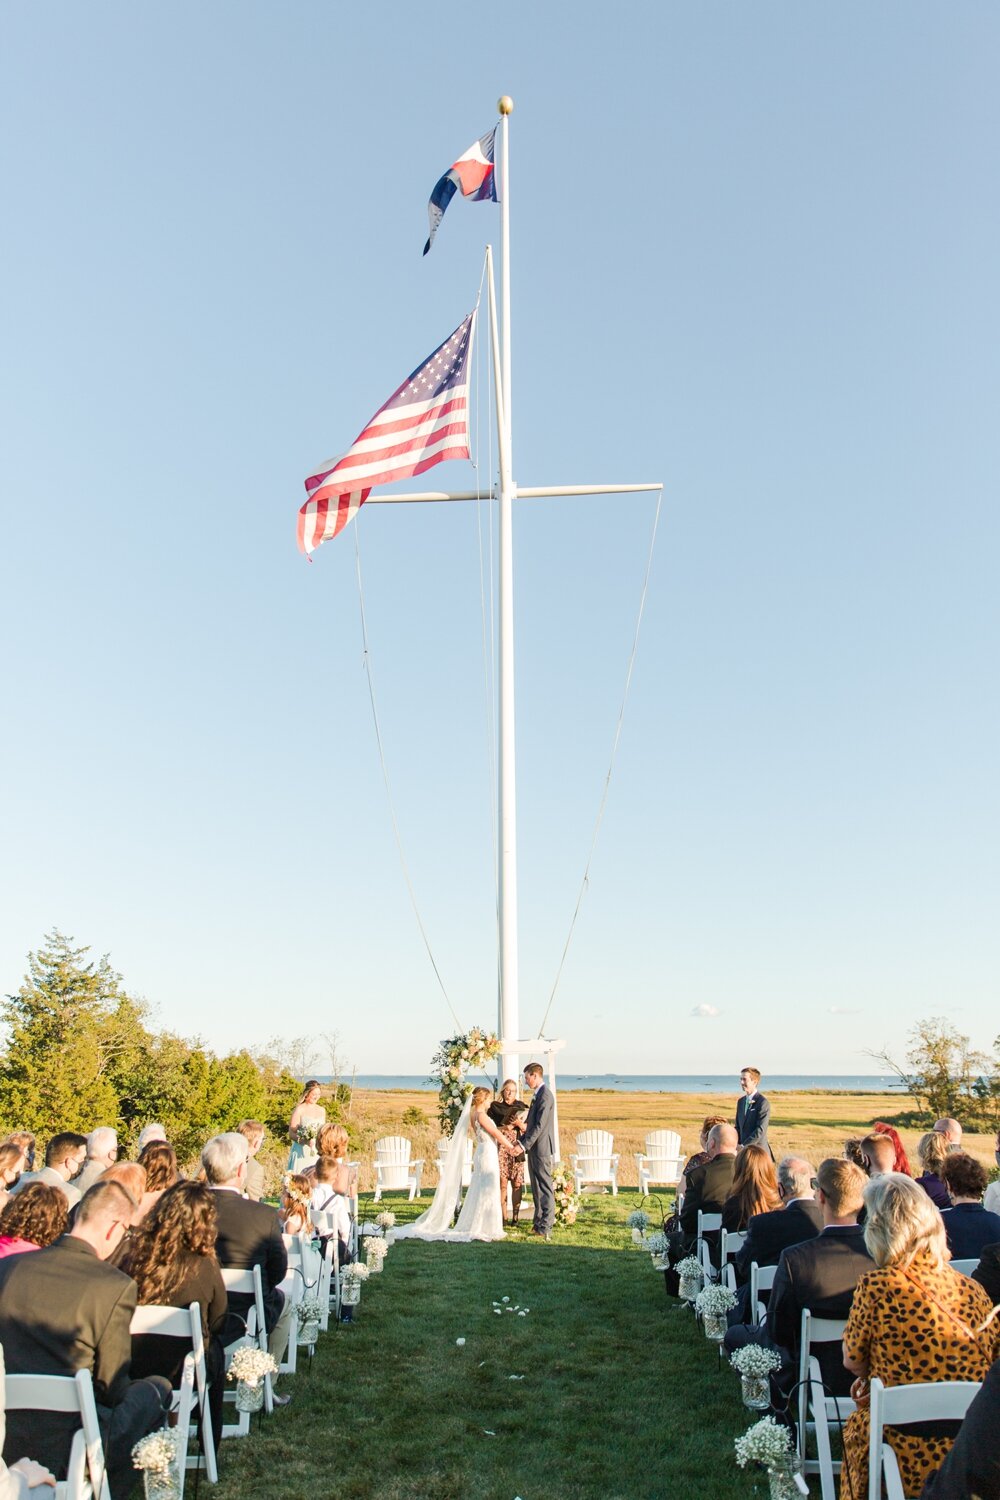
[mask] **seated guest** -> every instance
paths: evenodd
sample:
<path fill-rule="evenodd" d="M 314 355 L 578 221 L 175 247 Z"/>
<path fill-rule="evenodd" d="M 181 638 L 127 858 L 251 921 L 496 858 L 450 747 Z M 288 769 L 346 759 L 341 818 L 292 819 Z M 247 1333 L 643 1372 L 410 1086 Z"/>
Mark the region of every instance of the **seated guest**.
<path fill-rule="evenodd" d="M 136 1441 L 163 1423 L 170 1398 L 169 1383 L 158 1379 L 130 1381 L 131 1339 L 129 1325 L 138 1300 L 134 1281 L 107 1263 L 119 1244 L 135 1206 L 125 1189 L 116 1182 L 95 1184 L 80 1202 L 73 1229 L 56 1243 L 31 1254 L 15 1255 L 0 1261 L 0 1340 L 9 1373 L 73 1376 L 79 1368 L 91 1371 L 112 1499 L 123 1500 L 138 1482 L 138 1472 L 132 1467 L 131 1451 Z M 58 1476 L 64 1476 L 76 1419 L 74 1415 L 47 1414 L 44 1422 L 27 1410 L 8 1413 L 6 1459 L 29 1452 Z"/>
<path fill-rule="evenodd" d="M 863 1138 L 857 1137 L 851 1137 L 844 1141 L 844 1158 L 861 1168 L 867 1176 L 868 1169 L 864 1154 L 861 1148 Z"/>
<path fill-rule="evenodd" d="M 144 1148 L 153 1141 L 167 1141 L 167 1134 L 163 1125 L 158 1122 L 152 1122 L 144 1126 L 140 1132 L 137 1143 L 137 1154 L 141 1155 Z"/>
<path fill-rule="evenodd" d="M 777 1264 L 784 1249 L 815 1237 L 823 1228 L 823 1214 L 814 1197 L 812 1185 L 814 1170 L 807 1160 L 790 1156 L 782 1159 L 777 1168 L 777 1187 L 782 1206 L 776 1210 L 757 1215 L 749 1220 L 745 1240 L 734 1261 L 737 1283 L 747 1283 L 752 1261 L 761 1266 Z"/>
<path fill-rule="evenodd" d="M 346 1129 L 337 1122 L 325 1122 L 319 1126 L 316 1135 L 316 1145 L 318 1158 L 327 1157 L 335 1163 L 337 1171 L 333 1180 L 336 1191 L 350 1197 L 351 1181 L 351 1172 L 347 1160 L 349 1138 Z M 304 1175 L 312 1179 L 315 1171 L 315 1162 L 304 1171 Z"/>
<path fill-rule="evenodd" d="M 282 1232 L 289 1235 L 296 1235 L 303 1232 L 310 1224 L 310 1206 L 312 1183 L 304 1174 L 286 1173 L 283 1179 L 282 1188 L 281 1206 L 279 1210 Z"/>
<path fill-rule="evenodd" d="M 0 1212 L 0 1258 L 42 1248 L 55 1242 L 66 1230 L 69 1206 L 63 1193 L 56 1188 L 35 1181 L 11 1199 Z"/>
<path fill-rule="evenodd" d="M 943 1135 L 947 1143 L 949 1151 L 958 1151 L 962 1149 L 962 1142 L 963 1130 L 961 1124 L 955 1119 L 946 1117 L 936 1121 L 933 1130 Z"/>
<path fill-rule="evenodd" d="M 707 1148 L 709 1134 L 715 1125 L 728 1123 L 727 1117 L 720 1115 L 710 1115 L 705 1118 L 700 1133 L 700 1149 L 692 1154 L 686 1161 L 682 1169 L 682 1181 L 679 1188 L 680 1193 L 686 1192 L 686 1180 L 691 1171 L 697 1167 L 703 1165 L 710 1159 Z"/>
<path fill-rule="evenodd" d="M 994 1306 L 1000 1305 L 1000 1243 L 984 1247 L 981 1253 L 979 1264 L 973 1272 L 974 1279 L 984 1287 Z M 0 1226 L 3 1221 L 0 1217 Z"/>
<path fill-rule="evenodd" d="M 851 1395 L 864 1401 L 870 1378 L 877 1376 L 888 1386 L 941 1381 L 983 1381 L 1000 1347 L 1000 1318 L 985 1326 L 992 1308 L 982 1287 L 949 1267 L 942 1215 L 912 1179 L 889 1172 L 870 1181 L 865 1191 L 865 1241 L 877 1268 L 859 1280 L 843 1342 L 844 1363 L 855 1378 Z M 899 1462 L 904 1493 L 917 1495 L 930 1470 L 938 1466 L 951 1446 L 952 1436 L 928 1434 L 925 1429 L 903 1431 L 889 1426 L 884 1433 Z M 845 1424 L 841 1496 L 865 1496 L 868 1491 L 869 1412 L 861 1404 Z"/>
<path fill-rule="evenodd" d="M 45 1166 L 37 1172 L 23 1174 L 11 1191 L 18 1194 L 31 1182 L 40 1182 L 56 1187 L 64 1193 L 71 1207 L 80 1201 L 81 1194 L 72 1181 L 81 1170 L 86 1154 L 87 1141 L 85 1136 L 72 1132 L 62 1132 L 51 1138 L 46 1147 Z"/>
<path fill-rule="evenodd" d="M 33 1133 L 25 1130 L 19 1130 L 11 1133 L 2 1144 L 14 1144 L 20 1146 L 24 1155 L 26 1164 L 25 1170 L 32 1171 L 34 1167 L 36 1140 Z"/>
<path fill-rule="evenodd" d="M 139 1304 L 187 1308 L 193 1301 L 199 1304 L 205 1341 L 206 1372 L 209 1385 L 209 1407 L 216 1450 L 221 1439 L 225 1361 L 221 1336 L 228 1316 L 227 1296 L 215 1252 L 217 1231 L 216 1196 L 205 1185 L 181 1181 L 163 1192 L 135 1232 L 121 1263 L 123 1269 L 136 1283 Z M 184 1358 L 191 1348 L 184 1340 L 155 1334 L 132 1335 L 132 1372 L 133 1378 L 156 1374 L 167 1378 L 175 1389 L 180 1385 Z"/>
<path fill-rule="evenodd" d="M 996 1437 L 1000 1422 L 1000 1360 L 992 1366 L 980 1391 L 974 1398 L 961 1425 L 953 1446 L 940 1468 L 927 1480 L 921 1493 L 921 1500 L 967 1500 L 974 1496 L 978 1500 L 1000 1500 L 1000 1449 Z"/>
<path fill-rule="evenodd" d="M 0 1146 L 0 1209 L 12 1198 L 11 1190 L 19 1179 L 26 1166 L 26 1161 L 22 1145 L 17 1143 L 9 1142 Z"/>
<path fill-rule="evenodd" d="M 708 1160 L 690 1173 L 679 1220 L 681 1231 L 686 1235 L 688 1247 L 693 1247 L 697 1235 L 699 1211 L 720 1215 L 731 1189 L 736 1165 L 737 1133 L 734 1127 L 727 1123 L 713 1125 L 709 1133 L 707 1145 Z M 713 1231 L 711 1243 L 717 1246 L 718 1234 Z"/>
<path fill-rule="evenodd" d="M 941 1169 L 942 1179 L 949 1194 L 952 1206 L 942 1212 L 949 1249 L 954 1260 L 979 1259 L 985 1246 L 1000 1242 L 1000 1216 L 986 1211 L 982 1202 L 987 1180 L 985 1170 L 976 1159 L 964 1152 L 949 1153 Z"/>
<path fill-rule="evenodd" d="M 878 1134 L 871 1134 L 861 1141 L 861 1152 L 869 1177 L 873 1178 L 893 1171 L 895 1159 L 895 1147 L 890 1137 Z"/>
<path fill-rule="evenodd" d="M 151 1141 L 140 1151 L 138 1164 L 146 1172 L 145 1189 L 140 1204 L 140 1218 L 144 1218 L 166 1190 L 176 1184 L 180 1179 L 175 1152 L 166 1141 Z"/>
<path fill-rule="evenodd" d="M 321 1156 L 315 1164 L 312 1191 L 310 1201 L 310 1213 L 314 1216 L 318 1213 L 332 1215 L 333 1232 L 337 1240 L 338 1263 L 343 1265 L 350 1261 L 351 1225 L 351 1214 L 350 1199 L 335 1190 L 334 1183 L 337 1178 L 338 1166 L 332 1157 Z M 324 1238 L 331 1231 L 323 1229 Z"/>
<path fill-rule="evenodd" d="M 202 1163 L 209 1187 L 213 1190 L 218 1221 L 216 1255 L 222 1269 L 247 1269 L 260 1266 L 269 1350 L 278 1364 L 282 1361 L 287 1347 L 292 1306 L 279 1287 L 287 1273 L 288 1265 L 279 1218 L 273 1207 L 243 1198 L 248 1146 L 242 1134 L 230 1132 L 212 1138 L 202 1150 Z M 222 1338 L 226 1344 L 240 1337 L 253 1299 L 252 1294 L 234 1293 L 228 1297 L 229 1321 Z M 291 1397 L 274 1397 L 282 1405 Z"/>
<path fill-rule="evenodd" d="M 984 1200 L 984 1207 L 991 1212 L 1000 1213 L 1000 1177 L 990 1183 L 987 1188 Z M 996 1163 L 1000 1168 L 1000 1131 L 996 1135 L 994 1155 Z"/>
<path fill-rule="evenodd" d="M 892 1170 L 909 1176 L 913 1176 L 908 1159 L 907 1154 L 898 1131 L 892 1126 L 883 1122 L 876 1121 L 872 1128 L 873 1133 L 888 1136 L 894 1146 L 894 1165 Z"/>
<path fill-rule="evenodd" d="M 264 1168 L 255 1158 L 264 1140 L 265 1128 L 261 1122 L 251 1119 L 241 1120 L 236 1129 L 247 1141 L 248 1149 L 247 1172 L 245 1196 L 252 1201 L 260 1201 L 264 1195 L 265 1185 Z"/>
<path fill-rule="evenodd" d="M 8 1467 L 0 1458 L 0 1500 L 29 1500 L 30 1495 L 39 1500 L 46 1495 L 51 1500 L 56 1479 L 47 1469 L 33 1460 L 23 1457 Z M 5 1371 L 3 1351 L 0 1347 L 0 1452 L 5 1447 Z"/>
<path fill-rule="evenodd" d="M 816 1175 L 816 1200 L 822 1213 L 823 1227 L 819 1235 L 782 1251 L 767 1311 L 768 1337 L 783 1353 L 783 1368 L 775 1383 L 775 1394 L 786 1399 L 779 1404 L 784 1406 L 798 1377 L 802 1311 L 808 1309 L 818 1318 L 847 1319 L 858 1279 L 874 1267 L 857 1219 L 862 1208 L 866 1177 L 860 1168 L 846 1160 L 831 1158 L 821 1163 Z M 829 1393 L 847 1396 L 851 1380 L 843 1365 L 841 1348 L 831 1343 L 815 1346 L 821 1375 Z"/>
<path fill-rule="evenodd" d="M 751 1145 L 742 1149 L 737 1156 L 731 1189 L 722 1210 L 722 1227 L 729 1231 L 744 1231 L 751 1216 L 769 1212 L 780 1207 L 781 1201 L 778 1190 L 776 1168 L 770 1153 L 766 1147 Z"/>
<path fill-rule="evenodd" d="M 923 1135 L 918 1144 L 917 1152 L 923 1170 L 920 1176 L 915 1179 L 928 1195 L 938 1209 L 949 1208 L 950 1202 L 947 1190 L 940 1176 L 940 1170 L 948 1154 L 947 1143 L 943 1135 L 935 1130 Z"/>
<path fill-rule="evenodd" d="M 102 1183 L 114 1181 L 124 1187 L 133 1201 L 134 1206 L 129 1224 L 130 1228 L 139 1223 L 142 1217 L 141 1205 L 146 1186 L 146 1173 L 144 1168 L 135 1163 L 116 1163 L 105 1171 L 99 1180 Z"/>
<path fill-rule="evenodd" d="M 82 1196 L 118 1158 L 118 1140 L 116 1131 L 109 1127 L 99 1127 L 86 1136 L 87 1152 L 83 1167 L 73 1183 Z"/>

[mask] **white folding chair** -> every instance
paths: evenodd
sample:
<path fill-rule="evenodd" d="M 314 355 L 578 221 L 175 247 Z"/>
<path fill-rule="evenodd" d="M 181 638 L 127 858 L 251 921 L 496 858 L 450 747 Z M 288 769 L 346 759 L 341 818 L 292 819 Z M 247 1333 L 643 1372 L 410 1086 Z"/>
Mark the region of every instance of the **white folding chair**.
<path fill-rule="evenodd" d="M 264 1313 L 263 1293 L 260 1266 L 255 1266 L 249 1269 L 221 1268 L 222 1278 L 228 1294 L 252 1295 L 254 1299 L 252 1311 L 255 1315 L 252 1333 L 249 1316 L 247 1320 L 247 1339 L 252 1340 L 264 1353 L 268 1352 L 268 1337 Z M 271 1376 L 264 1377 L 264 1408 L 269 1415 L 273 1412 L 273 1393 Z M 223 1436 L 229 1435 L 224 1427 Z M 240 1413 L 241 1418 L 247 1414 Z"/>
<path fill-rule="evenodd" d="M 711 1259 L 710 1248 L 705 1238 L 706 1233 L 722 1230 L 722 1213 L 708 1213 L 698 1210 L 696 1254 L 702 1266 L 703 1276 L 706 1283 L 717 1280 L 718 1275 Z"/>
<path fill-rule="evenodd" d="M 885 1483 L 887 1500 L 906 1500 L 896 1457 L 889 1443 L 882 1438 L 885 1425 L 895 1426 L 918 1422 L 963 1420 L 970 1404 L 981 1388 L 980 1382 L 937 1382 L 888 1387 L 876 1376 L 870 1383 L 869 1500 L 881 1500 L 883 1479 Z"/>
<path fill-rule="evenodd" d="M 617 1195 L 618 1189 L 617 1173 L 620 1157 L 614 1150 L 614 1139 L 611 1133 L 601 1130 L 585 1130 L 576 1136 L 577 1151 L 571 1155 L 571 1169 L 574 1176 L 576 1193 L 581 1193 L 584 1184 L 595 1185 L 610 1184 L 613 1197 Z"/>
<path fill-rule="evenodd" d="M 970 1278 L 980 1263 L 978 1258 L 971 1259 L 953 1260 L 949 1262 L 951 1269 Z"/>
<path fill-rule="evenodd" d="M 375 1141 L 375 1166 L 376 1180 L 373 1199 L 378 1203 L 384 1190 L 407 1190 L 411 1202 L 420 1192 L 423 1158 L 411 1160 L 411 1143 L 406 1137 L 390 1136 Z"/>
<path fill-rule="evenodd" d="M 187 1457 L 187 1440 L 185 1436 L 185 1459 L 187 1468 L 204 1469 L 208 1482 L 214 1484 L 218 1478 L 213 1429 L 209 1406 L 204 1341 L 200 1305 L 194 1301 L 186 1308 L 177 1308 L 160 1305 L 145 1305 L 138 1307 L 132 1318 L 130 1330 L 133 1336 L 151 1334 L 182 1339 L 190 1344 L 199 1417 L 198 1429 L 201 1453 Z M 172 1411 L 180 1413 L 182 1392 L 180 1388 L 174 1392 Z"/>
<path fill-rule="evenodd" d="M 820 1344 L 836 1344 L 840 1349 L 847 1320 L 814 1318 L 806 1308 L 802 1314 L 799 1360 L 797 1446 L 805 1475 L 819 1474 L 822 1500 L 837 1500 L 835 1477 L 840 1472 L 841 1462 L 832 1458 L 830 1431 L 835 1424 L 839 1429 L 855 1409 L 855 1402 L 848 1396 L 830 1396 L 825 1391 L 819 1361 L 813 1350 Z M 808 1458 L 808 1439 L 810 1432 L 815 1436 L 817 1455 L 815 1459 Z"/>
<path fill-rule="evenodd" d="M 328 1328 L 330 1306 L 334 1308 L 336 1320 L 339 1324 L 341 1300 L 340 1268 L 337 1245 L 339 1234 L 343 1226 L 341 1215 L 333 1211 L 313 1211 L 313 1221 L 317 1230 L 326 1240 L 324 1253 L 326 1300 L 321 1296 L 325 1311 L 325 1320 L 322 1325 L 324 1332 Z M 353 1243 L 357 1221 L 352 1218 L 349 1222 L 350 1238 Z M 324 1273 L 321 1271 L 321 1288 Z"/>
<path fill-rule="evenodd" d="M 7 1412 L 20 1410 L 43 1413 L 73 1414 L 80 1416 L 82 1432 L 75 1435 L 72 1444 L 67 1479 L 57 1487 L 56 1500 L 111 1500 L 105 1468 L 105 1460 L 94 1398 L 91 1372 L 82 1369 L 72 1376 L 5 1374 L 5 1408 Z"/>
<path fill-rule="evenodd" d="M 649 1194 L 651 1186 L 678 1187 L 685 1158 L 681 1152 L 681 1138 L 679 1133 L 671 1130 L 658 1130 L 646 1134 L 644 1151 L 635 1153 L 640 1193 Z"/>
<path fill-rule="evenodd" d="M 722 1228 L 720 1239 L 720 1265 L 722 1282 L 735 1293 L 737 1289 L 735 1266 L 731 1263 L 746 1241 L 746 1232 L 728 1231 Z"/>
<path fill-rule="evenodd" d="M 753 1326 L 758 1326 L 763 1322 L 766 1308 L 759 1294 L 772 1289 L 777 1270 L 777 1265 L 761 1266 L 756 1262 L 751 1262 L 750 1273 L 750 1288 L 749 1292 L 751 1321 Z"/>

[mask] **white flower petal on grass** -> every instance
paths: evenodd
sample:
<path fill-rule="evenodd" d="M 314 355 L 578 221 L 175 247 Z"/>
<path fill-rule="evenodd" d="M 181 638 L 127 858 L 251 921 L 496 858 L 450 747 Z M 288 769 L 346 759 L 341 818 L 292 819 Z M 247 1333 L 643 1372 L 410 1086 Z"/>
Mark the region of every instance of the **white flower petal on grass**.
<path fill-rule="evenodd" d="M 526 1310 L 524 1311 L 519 1311 L 518 1315 L 522 1317 L 526 1316 Z"/>
<path fill-rule="evenodd" d="M 510 1296 L 505 1296 L 501 1299 L 504 1304 L 510 1303 Z"/>
<path fill-rule="evenodd" d="M 456 1339 L 456 1346 L 461 1347 L 465 1345 L 466 1341 L 464 1337 L 460 1337 Z"/>
<path fill-rule="evenodd" d="M 520 1381 L 524 1380 L 525 1376 L 515 1374 L 508 1377 L 509 1381 Z"/>
<path fill-rule="evenodd" d="M 483 1429 L 484 1435 L 493 1436 L 497 1435 L 495 1431 L 487 1429 Z"/>

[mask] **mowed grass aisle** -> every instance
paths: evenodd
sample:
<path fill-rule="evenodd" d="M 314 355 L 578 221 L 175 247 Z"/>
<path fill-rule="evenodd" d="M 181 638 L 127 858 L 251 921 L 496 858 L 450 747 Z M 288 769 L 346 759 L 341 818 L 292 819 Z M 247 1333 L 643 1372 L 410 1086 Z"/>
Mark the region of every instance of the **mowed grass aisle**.
<path fill-rule="evenodd" d="M 703 1337 L 691 1313 L 668 1300 L 647 1256 L 632 1249 L 624 1222 L 628 1198 L 590 1197 L 578 1223 L 546 1243 L 521 1232 L 499 1245 L 397 1244 L 382 1274 L 366 1283 L 355 1323 L 322 1336 L 312 1368 L 285 1385 L 295 1399 L 245 1439 L 224 1442 L 218 1500 L 308 1500 L 336 1495 L 339 1500 L 585 1500 L 743 1500 L 756 1489 L 767 1494 L 766 1476 L 748 1476 L 735 1467 L 731 1442 L 752 1420 L 740 1404 L 738 1380 Z M 530 1312 L 495 1315 L 492 1304 L 505 1296 Z M 401 1223 L 420 1209 L 391 1202 Z"/>

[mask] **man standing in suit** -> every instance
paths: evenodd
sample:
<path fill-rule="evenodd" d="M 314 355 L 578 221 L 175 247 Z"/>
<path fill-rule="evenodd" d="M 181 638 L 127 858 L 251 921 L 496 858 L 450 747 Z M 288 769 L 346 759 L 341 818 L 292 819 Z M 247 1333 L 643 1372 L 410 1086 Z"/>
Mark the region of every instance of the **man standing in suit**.
<path fill-rule="evenodd" d="M 755 1067 L 746 1067 L 741 1070 L 740 1081 L 743 1096 L 737 1101 L 736 1114 L 736 1126 L 739 1146 L 758 1145 L 770 1150 L 768 1139 L 768 1128 L 770 1113 L 770 1103 L 758 1090 L 761 1074 Z"/>
<path fill-rule="evenodd" d="M 289 1268 L 278 1215 L 272 1207 L 243 1198 L 248 1157 L 246 1137 L 236 1132 L 228 1132 L 211 1139 L 202 1150 L 202 1161 L 208 1185 L 214 1190 L 218 1225 L 216 1255 L 222 1269 L 260 1269 L 269 1352 L 280 1365 L 287 1348 L 292 1305 L 280 1288 Z M 239 1336 L 253 1301 L 252 1294 L 231 1293 L 228 1299 L 232 1325 L 223 1333 L 224 1343 Z M 275 1403 L 284 1405 L 292 1398 L 274 1396 Z"/>
<path fill-rule="evenodd" d="M 534 1093 L 520 1144 L 528 1159 L 534 1208 L 532 1233 L 550 1240 L 555 1220 L 555 1200 L 550 1167 L 555 1154 L 555 1102 L 552 1094 L 545 1084 L 542 1065 L 531 1062 L 524 1070 L 525 1083 Z"/>
<path fill-rule="evenodd" d="M 137 1206 L 120 1183 L 97 1184 L 81 1199 L 73 1229 L 46 1249 L 0 1259 L 0 1340 L 9 1374 L 71 1376 L 82 1368 L 91 1371 L 112 1500 L 124 1500 L 140 1478 L 130 1459 L 135 1442 L 162 1424 L 170 1403 L 170 1383 L 156 1376 L 135 1382 L 130 1379 L 131 1347 L 130 1323 L 137 1304 L 137 1288 L 131 1278 L 107 1263 L 121 1242 Z M 58 1475 L 65 1474 L 73 1433 L 80 1423 L 74 1415 L 12 1410 L 8 1415 L 5 1451 L 8 1461 L 28 1452 Z"/>
<path fill-rule="evenodd" d="M 777 1392 L 786 1398 L 798 1377 L 802 1311 L 808 1308 L 816 1318 L 847 1319 L 859 1277 L 874 1269 L 861 1226 L 856 1222 L 862 1208 L 866 1176 L 858 1166 L 843 1159 L 832 1158 L 822 1161 L 816 1175 L 816 1200 L 822 1214 L 823 1228 L 819 1235 L 782 1251 L 767 1310 L 768 1340 L 780 1348 L 784 1365 L 775 1382 Z M 821 1375 L 829 1394 L 848 1396 L 853 1376 L 844 1365 L 840 1343 L 816 1346 Z"/>

